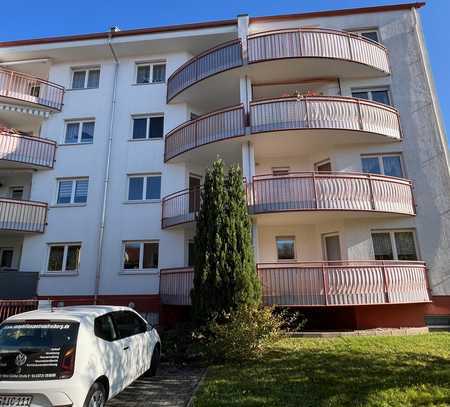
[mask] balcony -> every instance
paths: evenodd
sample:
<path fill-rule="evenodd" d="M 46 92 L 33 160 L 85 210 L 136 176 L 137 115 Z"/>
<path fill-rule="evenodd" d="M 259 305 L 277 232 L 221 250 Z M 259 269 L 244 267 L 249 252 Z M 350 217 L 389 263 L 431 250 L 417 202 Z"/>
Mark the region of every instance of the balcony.
<path fill-rule="evenodd" d="M 0 158 L 3 167 L 12 168 L 31 168 L 35 169 L 44 168 L 53 168 L 54 161 L 56 150 L 56 142 L 46 139 L 19 134 L 10 129 L 0 128 Z"/>
<path fill-rule="evenodd" d="M 63 87 L 45 80 L 22 73 L 0 68 L 0 100 L 6 98 L 7 100 L 12 99 L 20 103 L 36 105 L 55 111 L 61 111 L 63 105 L 64 89 Z"/>
<path fill-rule="evenodd" d="M 373 214 L 387 216 L 392 215 L 396 216 L 400 215 L 415 216 L 415 206 L 411 181 L 404 179 L 374 174 L 346 173 L 342 172 L 332 173 L 324 173 L 306 172 L 304 173 L 291 173 L 284 176 L 262 175 L 253 177 L 252 182 L 246 185 L 248 207 L 251 215 L 260 215 L 273 213 L 304 212 L 309 213 L 311 219 L 311 213 L 339 212 L 342 217 L 345 213 L 349 216 Z M 162 229 L 195 221 L 197 213 L 200 207 L 201 188 L 183 190 L 164 197 L 162 203 Z"/>
<path fill-rule="evenodd" d="M 281 155 L 291 153 L 297 149 L 307 152 L 307 149 L 319 148 L 325 144 L 334 145 L 356 143 L 377 143 L 397 141 L 402 139 L 399 115 L 396 109 L 386 105 L 356 98 L 329 96 L 319 97 L 310 96 L 297 98 L 281 98 L 252 102 L 247 123 L 245 119 L 244 108 L 240 105 L 214 112 L 186 122 L 168 133 L 165 138 L 165 161 L 173 160 L 183 154 L 189 159 L 195 155 L 196 161 L 202 153 L 211 157 L 223 152 L 225 147 L 232 148 L 236 138 L 245 136 L 248 127 L 247 135 L 259 135 L 252 139 L 261 153 L 274 152 L 273 145 L 277 142 L 277 153 Z M 228 140 L 229 146 L 212 144 Z M 283 144 L 278 141 L 278 136 L 284 136 Z"/>
<path fill-rule="evenodd" d="M 359 35 L 343 31 L 314 28 L 294 28 L 253 34 L 247 37 L 247 58 L 245 59 L 241 38 L 219 45 L 189 60 L 168 78 L 167 101 L 203 103 L 212 107 L 215 103 L 217 92 L 221 91 L 221 100 L 238 98 L 239 86 L 239 77 L 245 74 L 254 82 L 264 81 L 268 82 L 311 79 L 321 77 L 337 77 L 354 78 L 386 76 L 390 73 L 388 52 L 384 46 Z"/>
<path fill-rule="evenodd" d="M 35 233 L 43 233 L 46 225 L 48 207 L 46 203 L 40 202 L 15 200 L 3 198 L 0 198 L 0 231 L 22 232 Z"/>
<path fill-rule="evenodd" d="M 258 264 L 257 268 L 262 287 L 262 297 L 264 305 L 303 306 L 312 306 L 319 307 L 394 304 L 419 303 L 429 302 L 426 266 L 421 262 L 397 261 L 341 261 L 339 262 L 306 262 L 290 263 Z M 160 283 L 160 290 L 161 302 L 168 305 L 190 305 L 190 292 L 193 286 L 193 268 L 188 268 L 161 270 Z"/>

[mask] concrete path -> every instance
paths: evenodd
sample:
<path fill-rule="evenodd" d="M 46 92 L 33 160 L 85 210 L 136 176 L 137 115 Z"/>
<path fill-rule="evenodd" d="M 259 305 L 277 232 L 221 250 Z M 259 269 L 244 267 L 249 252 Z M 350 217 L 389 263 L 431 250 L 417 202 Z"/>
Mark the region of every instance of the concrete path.
<path fill-rule="evenodd" d="M 159 370 L 157 376 L 152 378 L 145 377 L 137 380 L 124 391 L 113 399 L 107 403 L 107 407 L 163 407 L 185 407 L 190 399 L 205 370 L 200 368 L 176 367 L 171 367 L 166 365 L 162 365 Z"/>

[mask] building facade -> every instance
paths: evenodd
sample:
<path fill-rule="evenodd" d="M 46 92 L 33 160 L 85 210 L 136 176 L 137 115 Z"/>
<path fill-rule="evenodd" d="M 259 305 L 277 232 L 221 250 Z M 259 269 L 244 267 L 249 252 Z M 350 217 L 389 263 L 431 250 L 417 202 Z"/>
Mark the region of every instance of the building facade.
<path fill-rule="evenodd" d="M 313 324 L 332 327 L 420 326 L 450 317 L 450 179 L 447 145 L 422 34 L 418 9 L 423 3 L 268 17 L 239 16 L 233 20 L 136 30 L 0 43 L 0 229 L 0 253 L 3 296 L 51 298 L 65 303 L 104 302 L 131 304 L 154 320 L 181 317 L 189 303 L 196 213 L 200 205 L 201 185 L 206 169 L 217 156 L 243 167 L 249 211 L 252 219 L 254 251 L 265 304 L 301 307 Z"/>

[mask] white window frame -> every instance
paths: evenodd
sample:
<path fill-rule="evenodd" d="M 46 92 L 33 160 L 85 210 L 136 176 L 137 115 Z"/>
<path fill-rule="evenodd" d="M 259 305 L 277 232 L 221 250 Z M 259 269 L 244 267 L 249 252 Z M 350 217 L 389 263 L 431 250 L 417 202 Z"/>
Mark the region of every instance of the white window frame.
<path fill-rule="evenodd" d="M 165 118 L 165 117 L 163 113 L 155 113 L 151 114 L 136 114 L 131 116 L 131 128 L 129 141 L 135 142 L 136 141 L 159 141 L 164 139 L 164 126 L 163 129 L 163 133 L 161 137 L 157 138 L 150 138 L 150 119 L 153 118 L 163 118 L 163 122 Z M 146 126 L 146 137 L 141 139 L 137 138 L 133 138 L 134 126 L 134 120 L 137 119 L 147 119 Z"/>
<path fill-rule="evenodd" d="M 416 232 L 415 228 L 406 228 L 404 229 L 374 229 L 370 231 L 370 237 L 372 244 L 372 255 L 375 260 L 375 248 L 373 242 L 372 234 L 377 233 L 388 233 L 390 238 L 393 256 L 393 261 L 398 261 L 398 254 L 395 239 L 395 233 L 402 232 L 408 232 L 412 233 L 415 249 L 416 251 L 417 261 L 420 261 L 421 257 L 417 239 Z"/>
<path fill-rule="evenodd" d="M 95 136 L 95 128 L 96 122 L 95 118 L 87 118 L 85 119 L 71 119 L 65 120 L 64 131 L 63 138 L 60 144 L 61 145 L 65 145 L 69 146 L 74 145 L 78 145 L 93 144 L 94 140 L 86 142 L 82 141 L 81 142 L 82 128 L 84 123 L 94 123 L 94 129 L 93 140 Z M 76 143 L 66 143 L 67 128 L 69 124 L 76 124 L 78 123 L 79 125 L 78 134 Z"/>
<path fill-rule="evenodd" d="M 341 261 L 342 261 L 343 257 L 342 253 L 343 254 L 341 242 L 341 236 L 339 232 L 331 232 L 327 233 L 323 233 L 321 236 L 322 244 L 322 252 L 324 261 L 328 261 L 327 256 L 326 238 L 331 237 L 337 237 L 339 241 L 339 245 Z"/>
<path fill-rule="evenodd" d="M 379 103 L 375 101 L 374 102 L 372 92 L 381 91 L 386 91 L 388 96 L 389 102 L 390 103 L 386 106 L 393 106 L 393 103 L 392 94 L 389 86 L 376 86 L 372 87 L 352 88 L 351 89 L 351 93 L 353 97 L 353 93 L 366 92 L 368 93 L 368 100 L 373 102 L 375 103 Z"/>
<path fill-rule="evenodd" d="M 160 242 L 157 238 L 152 240 L 126 240 L 122 241 L 122 252 L 120 272 L 122 274 L 154 274 L 159 272 L 159 263 L 160 257 L 159 259 L 160 249 Z M 128 243 L 140 243 L 139 262 L 139 269 L 125 269 L 124 264 L 125 248 Z M 147 243 L 158 243 L 158 267 L 154 268 L 143 268 L 144 244 Z"/>
<path fill-rule="evenodd" d="M 55 206 L 83 206 L 87 205 L 87 201 L 83 203 L 80 203 L 74 202 L 75 197 L 76 181 L 83 180 L 87 180 L 88 182 L 88 194 L 87 198 L 88 200 L 89 192 L 89 177 L 72 177 L 70 178 L 57 178 L 57 183 L 55 201 Z M 70 203 L 58 203 L 58 199 L 60 182 L 64 182 L 65 181 L 72 181 L 72 187 L 71 192 Z"/>
<path fill-rule="evenodd" d="M 76 275 L 79 273 L 81 261 L 82 242 L 55 242 L 53 243 L 47 243 L 47 253 L 45 266 L 44 270 L 42 274 L 49 275 Z M 50 253 L 52 247 L 60 247 L 64 247 L 64 250 L 62 264 L 62 269 L 55 271 L 50 271 L 49 268 Z M 67 255 L 69 246 L 80 246 L 80 252 L 78 261 L 78 265 L 77 269 L 73 270 L 66 270 L 67 262 Z"/>
<path fill-rule="evenodd" d="M 23 186 L 10 186 L 9 189 L 9 195 L 10 199 L 16 199 L 12 197 L 15 190 L 16 191 L 21 190 L 22 192 L 22 198 L 19 200 L 24 200 L 25 198 L 25 187 Z"/>
<path fill-rule="evenodd" d="M 162 183 L 162 173 L 152 173 L 150 174 L 128 174 L 127 177 L 126 199 L 126 203 L 144 203 L 161 202 L 161 190 L 160 193 L 160 197 L 156 199 L 146 199 L 147 185 L 147 177 L 159 177 Z M 144 178 L 143 183 L 143 188 L 142 199 L 137 199 L 133 200 L 129 199 L 130 181 L 133 178 Z"/>
<path fill-rule="evenodd" d="M 277 261 L 280 262 L 292 262 L 298 260 L 296 237 L 297 236 L 291 235 L 282 235 L 278 236 L 275 236 L 275 245 Z M 279 259 L 278 246 L 278 240 L 284 239 L 286 240 L 288 239 L 292 239 L 294 244 L 294 258 L 292 259 Z"/>
<path fill-rule="evenodd" d="M 162 84 L 166 83 L 167 79 L 167 62 L 164 60 L 161 60 L 157 61 L 149 61 L 137 62 L 135 63 L 134 82 L 135 85 L 143 85 Z M 153 77 L 153 70 L 155 65 L 165 65 L 165 74 L 164 81 L 160 82 L 154 82 Z M 150 72 L 149 76 L 150 80 L 148 83 L 144 82 L 138 82 L 138 67 L 149 66 L 150 68 Z"/>
<path fill-rule="evenodd" d="M 5 247 L 0 247 L 0 261 L 1 263 L 1 259 L 3 256 L 3 252 L 6 251 L 12 251 L 11 266 L 9 267 L 2 267 L 0 263 L 0 269 L 8 269 L 17 270 L 17 268 L 13 266 L 15 262 L 16 252 L 15 248 L 10 246 L 3 246 Z"/>
<path fill-rule="evenodd" d="M 88 67 L 72 67 L 71 70 L 71 81 L 70 90 L 77 90 L 94 89 L 98 89 L 100 86 L 101 66 L 90 66 Z M 75 72 L 82 72 L 82 71 L 86 72 L 84 80 L 84 86 L 81 88 L 73 88 L 73 84 L 74 76 Z M 89 75 L 89 72 L 96 70 L 100 71 L 99 74 L 99 82 L 97 87 L 87 87 Z"/>
<path fill-rule="evenodd" d="M 363 167 L 362 160 L 365 158 L 377 158 L 380 168 L 381 174 L 379 175 L 386 175 L 385 172 L 383 160 L 383 157 L 399 157 L 400 159 L 400 164 L 403 176 L 403 178 L 407 178 L 402 153 L 375 153 L 371 154 L 361 154 L 360 158 L 362 159 L 360 160 L 361 166 L 361 172 L 363 171 Z"/>
<path fill-rule="evenodd" d="M 381 43 L 381 39 L 379 30 L 376 28 L 365 28 L 367 29 L 362 29 L 354 30 L 350 31 L 351 33 L 360 35 L 362 37 L 366 39 L 371 40 L 368 38 L 363 36 L 362 34 L 365 33 L 370 33 L 375 32 L 377 35 L 377 39 L 378 39 L 377 43 Z"/>

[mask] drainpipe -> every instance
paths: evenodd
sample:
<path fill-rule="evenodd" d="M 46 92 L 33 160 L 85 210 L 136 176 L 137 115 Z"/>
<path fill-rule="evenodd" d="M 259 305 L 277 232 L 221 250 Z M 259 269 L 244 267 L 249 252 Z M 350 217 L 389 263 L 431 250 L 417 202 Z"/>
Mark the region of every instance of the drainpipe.
<path fill-rule="evenodd" d="M 120 30 L 116 27 L 112 27 L 110 30 L 107 44 L 110 50 L 115 63 L 110 114 L 110 122 L 109 133 L 107 143 L 107 151 L 104 178 L 103 197 L 101 213 L 101 218 L 99 228 L 99 233 L 97 259 L 95 279 L 94 298 L 94 304 L 97 304 L 101 277 L 101 272 L 103 253 L 103 248 L 105 225 L 107 209 L 107 201 L 110 179 L 110 170 L 112 147 L 114 128 L 116 106 L 117 84 L 119 61 L 112 45 L 112 34 Z"/>

